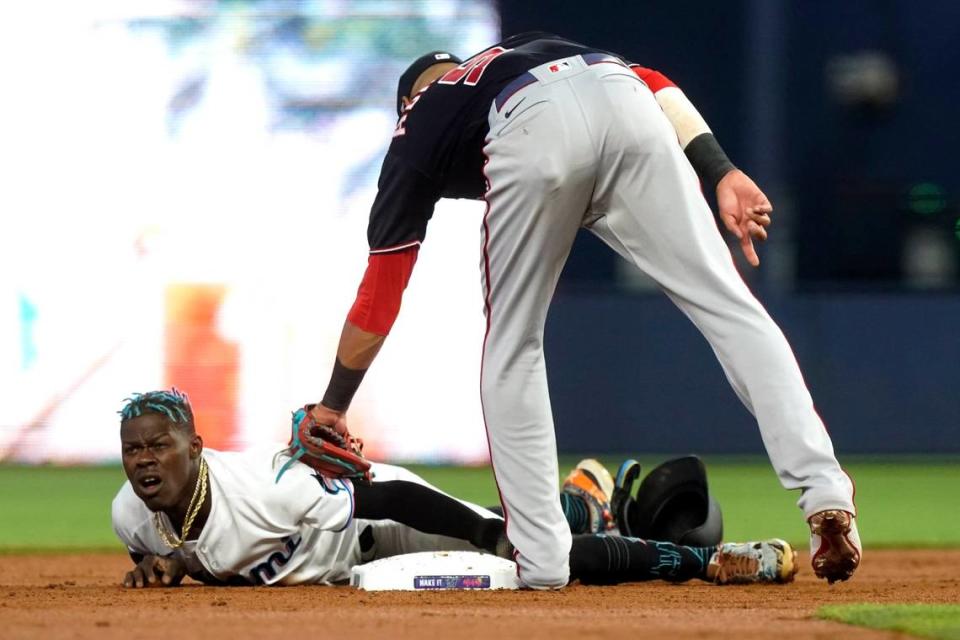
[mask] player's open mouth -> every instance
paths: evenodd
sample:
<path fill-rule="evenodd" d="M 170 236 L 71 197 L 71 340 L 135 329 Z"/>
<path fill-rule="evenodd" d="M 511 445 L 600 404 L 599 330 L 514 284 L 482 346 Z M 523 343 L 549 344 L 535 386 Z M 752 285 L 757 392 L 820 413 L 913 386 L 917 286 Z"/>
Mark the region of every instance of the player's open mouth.
<path fill-rule="evenodd" d="M 138 483 L 141 494 L 154 495 L 158 492 L 162 484 L 162 481 L 159 476 L 153 475 L 146 475 L 138 478 Z"/>

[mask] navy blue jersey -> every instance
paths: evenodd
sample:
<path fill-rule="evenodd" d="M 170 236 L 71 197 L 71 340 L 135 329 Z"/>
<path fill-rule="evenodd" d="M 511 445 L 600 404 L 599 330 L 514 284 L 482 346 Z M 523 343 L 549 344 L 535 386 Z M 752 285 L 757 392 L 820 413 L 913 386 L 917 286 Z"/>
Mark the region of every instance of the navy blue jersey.
<path fill-rule="evenodd" d="M 485 190 L 483 145 L 488 131 L 488 116 L 491 104 L 499 93 L 514 79 L 533 68 L 556 59 L 593 52 L 606 53 L 547 33 L 533 32 L 511 37 L 470 58 L 421 91 L 403 111 L 381 169 L 377 195 L 372 208 L 368 230 L 368 239 L 372 253 L 385 253 L 415 246 L 424 239 L 427 225 L 439 197 L 482 199 Z"/>

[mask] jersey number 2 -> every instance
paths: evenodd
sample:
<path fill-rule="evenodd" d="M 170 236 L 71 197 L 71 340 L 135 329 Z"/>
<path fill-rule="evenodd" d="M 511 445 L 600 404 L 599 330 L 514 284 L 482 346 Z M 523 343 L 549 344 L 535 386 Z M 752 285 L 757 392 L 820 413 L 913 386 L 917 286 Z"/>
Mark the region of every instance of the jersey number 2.
<path fill-rule="evenodd" d="M 479 81 L 487 66 L 496 58 L 510 50 L 499 46 L 495 46 L 477 55 L 461 64 L 457 67 L 449 71 L 438 80 L 438 84 L 451 85 L 456 84 L 462 80 L 465 85 L 470 86 L 475 86 Z"/>

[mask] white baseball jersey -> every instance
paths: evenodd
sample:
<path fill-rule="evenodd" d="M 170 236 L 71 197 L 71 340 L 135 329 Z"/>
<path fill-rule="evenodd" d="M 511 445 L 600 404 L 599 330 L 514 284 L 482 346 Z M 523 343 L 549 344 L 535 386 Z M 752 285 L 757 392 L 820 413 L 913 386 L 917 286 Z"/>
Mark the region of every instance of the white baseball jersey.
<path fill-rule="evenodd" d="M 354 520 L 353 487 L 351 481 L 325 479 L 304 464 L 292 464 L 279 483 L 274 483 L 277 472 L 290 457 L 275 454 L 284 447 L 278 444 L 272 448 L 236 453 L 204 449 L 203 454 L 209 467 L 210 514 L 198 539 L 189 541 L 174 552 L 182 558 L 191 574 L 201 569 L 223 582 L 238 577 L 255 584 L 330 584 L 349 580 L 350 570 L 356 564 L 398 554 L 438 550 L 479 550 L 466 541 L 444 536 L 427 534 L 392 520 Z M 168 556 L 172 552 L 156 531 L 154 515 L 136 495 L 127 481 L 112 503 L 113 530 L 132 553 Z M 440 490 L 402 467 L 373 462 L 375 481 L 405 480 Z M 487 519 L 498 515 L 471 503 L 460 501 Z M 370 528 L 371 539 L 366 549 L 361 550 L 360 532 Z M 170 521 L 161 514 L 170 532 Z"/>
<path fill-rule="evenodd" d="M 213 576 L 224 581 L 237 575 L 255 584 L 331 583 L 348 579 L 350 568 L 360 560 L 357 525 L 353 519 L 353 488 L 350 481 L 322 478 L 305 465 L 294 463 L 276 484 L 277 469 L 289 458 L 282 456 L 274 457 L 279 447 L 236 453 L 205 449 L 203 455 L 209 465 L 209 489 L 212 502 L 209 517 L 198 539 L 187 543 L 177 551 L 192 570 L 200 565 Z M 135 494 L 127 481 L 113 501 L 112 516 L 114 531 L 131 552 L 142 554 L 169 555 L 172 549 L 161 540 L 154 523 L 154 514 Z M 161 515 L 170 531 L 174 531 L 165 515 Z"/>

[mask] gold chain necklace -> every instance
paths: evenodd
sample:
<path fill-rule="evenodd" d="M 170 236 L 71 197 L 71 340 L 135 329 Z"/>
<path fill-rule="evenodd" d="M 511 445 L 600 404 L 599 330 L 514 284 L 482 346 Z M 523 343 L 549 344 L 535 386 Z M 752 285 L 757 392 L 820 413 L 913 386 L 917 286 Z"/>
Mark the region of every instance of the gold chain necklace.
<path fill-rule="evenodd" d="M 156 529 L 164 544 L 173 549 L 180 548 L 186 540 L 195 519 L 201 509 L 206 497 L 208 481 L 208 468 L 205 459 L 201 457 L 199 475 L 183 526 L 179 540 L 174 533 L 168 533 L 166 527 L 161 518 L 161 512 L 154 512 L 154 521 Z"/>

